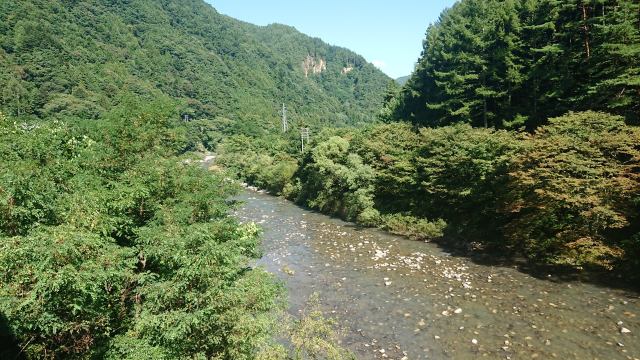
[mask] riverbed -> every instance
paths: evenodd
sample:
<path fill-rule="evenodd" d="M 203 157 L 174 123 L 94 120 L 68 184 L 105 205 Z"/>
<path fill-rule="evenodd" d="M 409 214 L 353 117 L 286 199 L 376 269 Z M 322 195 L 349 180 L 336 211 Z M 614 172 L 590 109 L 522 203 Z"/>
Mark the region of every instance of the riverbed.
<path fill-rule="evenodd" d="M 263 257 L 254 265 L 263 267 L 283 281 L 288 290 L 290 312 L 295 313 L 302 309 L 311 295 L 317 293 L 326 316 L 334 318 L 344 332 L 343 344 L 362 359 L 615 359 L 640 359 L 640 299 L 638 293 L 573 281 L 539 279 L 509 267 L 489 266 L 477 264 L 465 258 L 451 256 L 434 244 L 413 241 L 372 229 L 363 229 L 349 223 L 303 209 L 288 201 L 262 193 L 246 190 L 236 198 L 244 203 L 235 214 L 242 222 L 255 222 L 263 228 Z"/>

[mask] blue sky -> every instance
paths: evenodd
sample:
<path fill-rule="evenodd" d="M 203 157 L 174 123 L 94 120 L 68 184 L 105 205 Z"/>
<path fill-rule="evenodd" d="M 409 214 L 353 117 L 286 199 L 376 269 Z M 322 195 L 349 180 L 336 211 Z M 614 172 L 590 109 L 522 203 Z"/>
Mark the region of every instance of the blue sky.
<path fill-rule="evenodd" d="M 316 1 L 282 0 L 206 0 L 221 13 L 258 25 L 267 25 L 273 23 L 280 23 L 293 26 L 303 33 L 320 38 L 331 44 L 348 48 L 360 54 L 394 78 L 410 74 L 422 50 L 422 44 L 427 26 L 436 20 L 442 10 L 454 4 L 455 0 L 326 0 Z"/>

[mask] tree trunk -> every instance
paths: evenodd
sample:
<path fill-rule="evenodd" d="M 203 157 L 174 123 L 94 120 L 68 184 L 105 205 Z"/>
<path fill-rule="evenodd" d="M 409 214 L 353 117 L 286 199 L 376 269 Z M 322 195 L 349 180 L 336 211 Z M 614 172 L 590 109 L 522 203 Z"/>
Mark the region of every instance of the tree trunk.
<path fill-rule="evenodd" d="M 587 9 L 585 4 L 582 4 L 582 12 L 583 26 L 584 36 L 585 48 L 587 59 L 591 58 L 590 57 L 590 49 L 589 34 L 589 30 L 587 22 Z"/>
<path fill-rule="evenodd" d="M 485 96 L 483 99 L 483 113 L 484 127 L 485 129 L 488 128 L 487 111 L 487 101 Z"/>

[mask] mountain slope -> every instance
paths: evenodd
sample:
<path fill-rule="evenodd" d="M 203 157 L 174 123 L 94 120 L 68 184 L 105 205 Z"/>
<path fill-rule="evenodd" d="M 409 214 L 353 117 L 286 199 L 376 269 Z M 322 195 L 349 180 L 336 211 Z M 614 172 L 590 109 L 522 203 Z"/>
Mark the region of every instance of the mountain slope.
<path fill-rule="evenodd" d="M 281 103 L 288 103 L 291 119 L 338 124 L 362 122 L 372 119 L 381 101 L 389 78 L 355 53 L 304 35 L 292 28 L 280 25 L 261 27 L 242 22 L 218 13 L 209 5 L 200 0 L 171 1 L 167 0 L 120 0 L 116 1 L 36 0 L 32 1 L 6 0 L 0 4 L 0 110 L 13 115 L 32 115 L 40 117 L 67 115 L 96 118 L 128 94 L 150 98 L 165 94 L 184 103 L 183 113 L 192 118 L 223 116 L 233 119 L 254 120 L 272 126 L 276 124 Z"/>
<path fill-rule="evenodd" d="M 411 76 L 409 75 L 395 79 L 395 80 L 398 84 L 402 86 L 403 85 L 408 81 Z"/>

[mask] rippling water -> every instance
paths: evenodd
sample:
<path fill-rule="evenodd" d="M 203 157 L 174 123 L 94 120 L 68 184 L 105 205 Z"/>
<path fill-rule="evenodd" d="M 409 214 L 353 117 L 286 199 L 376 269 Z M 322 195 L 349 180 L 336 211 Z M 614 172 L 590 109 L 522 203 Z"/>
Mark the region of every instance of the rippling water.
<path fill-rule="evenodd" d="M 537 279 L 512 268 L 479 265 L 463 258 L 450 256 L 434 245 L 410 240 L 369 229 L 360 229 L 348 223 L 302 209 L 287 201 L 261 193 L 245 191 L 237 199 L 246 203 L 236 214 L 241 220 L 258 223 L 264 230 L 263 243 L 264 257 L 257 263 L 284 280 L 288 289 L 291 311 L 297 312 L 313 292 L 319 293 L 321 304 L 326 313 L 336 318 L 346 334 L 344 344 L 363 359 L 385 358 L 392 359 L 628 359 L 640 359 L 640 295 L 578 282 L 556 282 Z"/>

